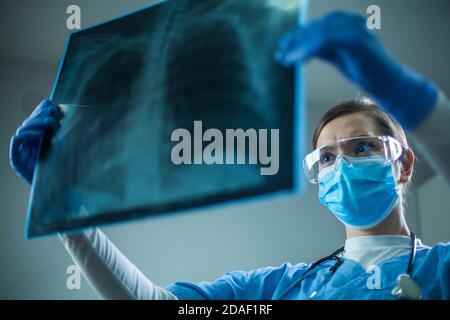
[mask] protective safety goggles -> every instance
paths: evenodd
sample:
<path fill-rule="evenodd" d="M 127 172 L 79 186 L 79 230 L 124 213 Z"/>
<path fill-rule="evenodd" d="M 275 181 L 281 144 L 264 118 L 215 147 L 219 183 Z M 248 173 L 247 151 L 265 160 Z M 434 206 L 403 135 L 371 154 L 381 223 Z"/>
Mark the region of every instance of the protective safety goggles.
<path fill-rule="evenodd" d="M 320 172 L 335 165 L 337 158 L 361 160 L 365 158 L 371 158 L 375 157 L 384 159 L 388 163 L 392 163 L 398 159 L 401 155 L 404 147 L 399 141 L 392 137 L 388 136 L 358 136 L 339 140 L 323 146 L 308 154 L 303 161 L 303 165 L 306 176 L 309 182 L 317 184 Z"/>

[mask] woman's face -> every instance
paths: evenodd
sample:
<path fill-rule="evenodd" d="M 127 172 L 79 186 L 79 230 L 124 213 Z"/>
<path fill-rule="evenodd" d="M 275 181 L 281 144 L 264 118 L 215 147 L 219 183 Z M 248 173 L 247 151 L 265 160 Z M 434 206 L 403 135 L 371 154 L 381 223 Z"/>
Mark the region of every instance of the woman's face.
<path fill-rule="evenodd" d="M 339 140 L 361 136 L 378 136 L 383 134 L 378 128 L 376 123 L 364 113 L 354 113 L 341 116 L 331 121 L 325 125 L 320 133 L 317 142 L 316 149 Z M 388 207 L 388 216 L 380 223 L 367 230 L 362 231 L 356 226 L 346 225 L 347 238 L 362 235 L 366 232 L 371 232 L 374 234 L 389 234 L 398 232 L 398 228 L 405 224 L 403 214 L 402 201 L 397 201 L 394 208 Z M 398 194 L 402 196 L 404 187 L 409 180 L 412 172 L 414 156 L 410 149 L 404 149 L 401 157 L 394 163 L 393 168 L 394 179 Z M 337 211 L 343 217 L 356 213 L 350 209 L 350 213 Z M 386 196 L 390 197 L 391 193 L 390 186 L 393 185 L 388 183 Z M 348 150 L 343 149 L 338 152 L 347 152 Z M 356 221 L 353 216 L 349 221 Z M 376 198 L 377 204 L 381 200 Z M 319 198 L 321 197 L 319 186 Z M 321 200 L 327 198 L 322 196 Z M 350 206 L 354 205 L 350 203 Z"/>
<path fill-rule="evenodd" d="M 382 134 L 377 128 L 376 124 L 365 115 L 362 113 L 353 113 L 339 117 L 331 121 L 323 127 L 317 141 L 316 148 L 318 148 L 338 140 L 360 136 L 377 136 Z M 412 166 L 414 158 L 412 151 L 408 149 L 406 151 L 407 157 L 401 161 L 397 161 L 395 173 L 397 183 L 405 183 L 408 181 L 412 171 Z"/>

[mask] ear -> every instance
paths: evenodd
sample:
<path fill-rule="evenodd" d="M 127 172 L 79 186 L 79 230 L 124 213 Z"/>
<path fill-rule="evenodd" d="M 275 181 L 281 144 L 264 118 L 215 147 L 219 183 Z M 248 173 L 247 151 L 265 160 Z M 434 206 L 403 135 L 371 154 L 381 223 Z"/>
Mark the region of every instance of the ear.
<path fill-rule="evenodd" d="M 412 150 L 408 148 L 405 148 L 399 160 L 401 165 L 400 168 L 400 177 L 399 182 L 402 183 L 407 183 L 411 178 L 411 177 L 413 170 L 415 156 Z"/>

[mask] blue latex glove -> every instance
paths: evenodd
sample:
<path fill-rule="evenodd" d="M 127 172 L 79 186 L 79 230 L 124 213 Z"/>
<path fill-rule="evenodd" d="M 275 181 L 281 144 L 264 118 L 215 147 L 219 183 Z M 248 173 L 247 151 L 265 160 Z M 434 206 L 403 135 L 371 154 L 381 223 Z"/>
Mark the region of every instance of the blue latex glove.
<path fill-rule="evenodd" d="M 44 100 L 23 123 L 18 129 L 15 135 L 12 137 L 10 147 L 10 164 L 17 174 L 30 184 L 32 183 L 33 173 L 41 153 L 46 151 L 41 149 L 43 141 L 49 138 L 59 127 L 59 121 L 63 115 L 62 111 L 58 107 L 51 104 L 48 100 Z"/>
<path fill-rule="evenodd" d="M 411 130 L 415 128 L 431 113 L 437 98 L 437 89 L 432 83 L 396 61 L 386 50 L 375 34 L 367 28 L 365 17 L 356 14 L 341 12 L 335 12 L 304 25 L 298 27 L 281 38 L 275 58 L 279 62 L 287 66 L 305 62 L 314 57 L 322 59 L 332 64 L 348 78 L 373 97 L 383 109 L 393 115 L 405 129 Z"/>

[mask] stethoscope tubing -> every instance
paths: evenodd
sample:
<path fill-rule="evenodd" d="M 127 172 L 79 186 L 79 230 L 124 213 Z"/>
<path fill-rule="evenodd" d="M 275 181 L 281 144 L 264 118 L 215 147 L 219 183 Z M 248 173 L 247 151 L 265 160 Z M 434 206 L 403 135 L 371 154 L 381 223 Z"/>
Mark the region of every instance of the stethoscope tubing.
<path fill-rule="evenodd" d="M 333 259 L 337 261 L 329 270 L 329 274 L 318 290 L 314 291 L 310 298 L 314 297 L 317 293 L 331 278 L 343 262 L 343 259 L 339 255 L 344 252 L 344 247 L 342 247 L 337 250 L 329 255 L 322 258 L 314 262 L 306 269 L 304 273 L 287 288 L 279 295 L 277 299 L 280 300 L 285 297 L 288 293 L 302 281 L 307 277 L 310 272 L 323 263 L 327 261 Z M 411 232 L 410 235 L 411 241 L 410 248 L 410 252 L 406 274 L 412 278 L 413 267 L 416 255 L 417 247 L 417 243 L 415 234 Z"/>

